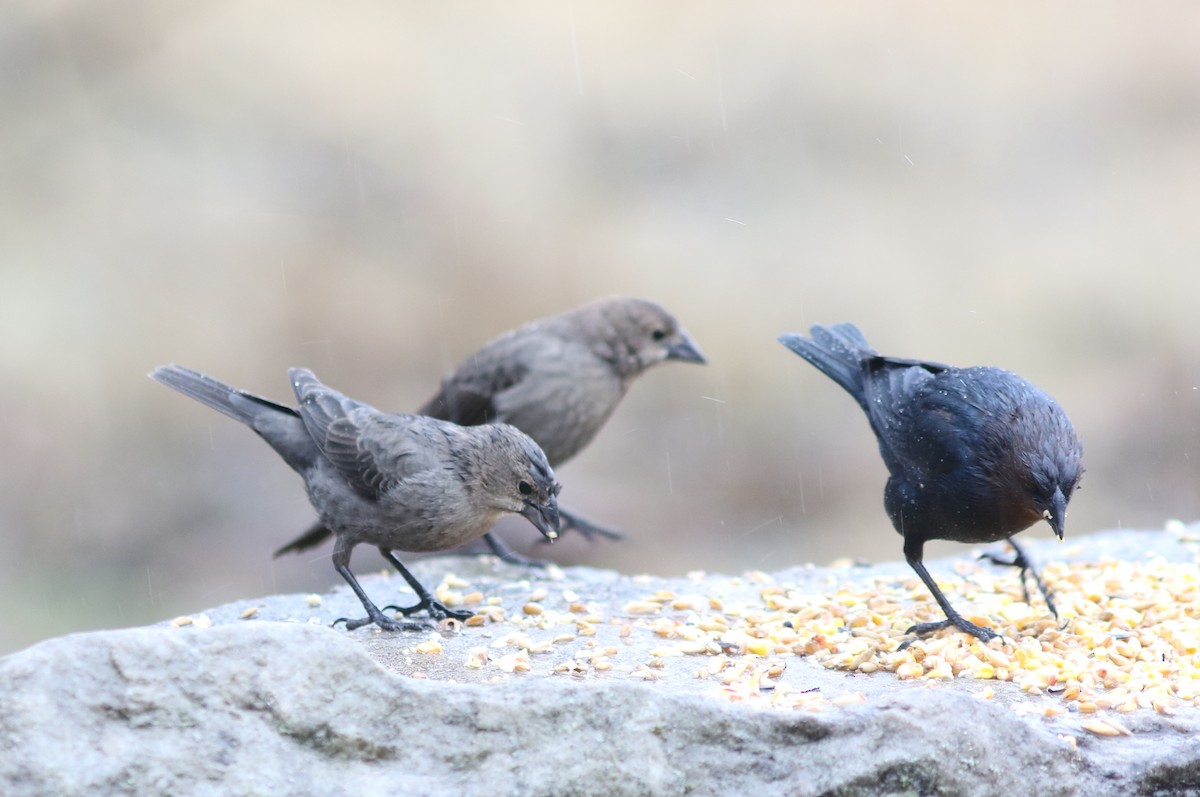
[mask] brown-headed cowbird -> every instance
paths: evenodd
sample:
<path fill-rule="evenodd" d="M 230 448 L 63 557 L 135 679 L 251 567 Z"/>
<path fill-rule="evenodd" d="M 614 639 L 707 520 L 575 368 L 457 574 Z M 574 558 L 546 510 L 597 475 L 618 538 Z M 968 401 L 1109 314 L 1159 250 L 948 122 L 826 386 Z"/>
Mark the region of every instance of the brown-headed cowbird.
<path fill-rule="evenodd" d="M 514 425 L 539 442 L 552 466 L 558 468 L 588 444 L 610 416 L 636 377 L 656 364 L 671 360 L 705 364 L 704 356 L 676 319 L 660 305 L 642 299 L 615 297 L 598 300 L 561 314 L 535 321 L 507 333 L 485 345 L 444 379 L 439 391 L 417 413 L 468 426 L 500 422 Z M 616 538 L 620 535 L 562 510 L 563 531 L 573 528 L 590 537 L 597 534 Z M 274 554 L 306 549 L 321 542 L 329 532 L 318 524 Z M 491 533 L 484 538 L 496 554 L 509 561 L 528 562 L 505 548 Z"/>
<path fill-rule="evenodd" d="M 299 408 L 292 409 L 239 390 L 189 369 L 174 365 L 157 368 L 150 377 L 252 428 L 305 480 L 310 501 L 319 514 L 321 524 L 337 535 L 332 558 L 336 571 L 346 580 L 366 609 L 368 617 L 347 622 L 350 630 L 372 623 L 385 630 L 412 630 L 429 626 L 387 618 L 368 597 L 348 567 L 352 550 L 358 543 L 374 544 L 417 593 L 418 604 L 398 610 L 406 616 L 424 609 L 434 619 L 470 617 L 470 612 L 453 612 L 432 597 L 393 554 L 393 550 L 420 552 L 447 550 L 479 538 L 504 514 L 521 514 L 549 540 L 556 538 L 559 521 L 556 497 L 560 489 L 543 452 L 531 438 L 510 425 L 466 427 L 422 416 L 383 413 L 324 386 L 305 368 L 288 371 Z"/>
<path fill-rule="evenodd" d="M 896 530 L 904 537 L 904 557 L 932 593 L 948 619 L 913 626 L 908 633 L 923 634 L 951 625 L 986 642 L 998 634 L 967 621 L 953 609 L 922 563 L 924 542 L 934 539 L 980 544 L 1006 539 L 1017 554 L 1009 564 L 1019 567 L 1027 601 L 1025 574 L 1030 572 L 1056 617 L 1053 603 L 1031 563 L 1011 537 L 1043 518 L 1062 540 L 1067 505 L 1083 474 L 1081 445 L 1066 414 L 1052 398 L 1013 372 L 990 367 L 958 368 L 931 362 L 878 356 L 855 325 L 845 323 L 832 326 L 812 326 L 809 339 L 797 334 L 782 334 L 780 341 L 851 393 L 867 415 L 890 474 L 884 493 L 885 508 Z"/>

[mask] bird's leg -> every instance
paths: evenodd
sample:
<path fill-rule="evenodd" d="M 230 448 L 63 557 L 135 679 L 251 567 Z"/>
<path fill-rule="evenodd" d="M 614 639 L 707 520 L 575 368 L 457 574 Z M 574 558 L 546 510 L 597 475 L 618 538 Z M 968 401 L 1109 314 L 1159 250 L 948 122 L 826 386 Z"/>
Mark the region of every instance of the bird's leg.
<path fill-rule="evenodd" d="M 979 626 L 965 619 L 954 609 L 928 572 L 923 563 L 923 540 L 905 540 L 904 551 L 906 560 L 927 587 L 946 616 L 946 620 L 913 625 L 905 632 L 920 636 L 952 625 L 962 632 L 970 634 L 986 644 L 1000 635 L 988 628 Z M 901 646 L 906 648 L 911 641 Z"/>
<path fill-rule="evenodd" d="M 545 561 L 529 558 L 517 553 L 506 545 L 493 533 L 489 532 L 482 537 L 495 556 L 506 563 L 530 567 L 546 567 L 549 563 Z"/>
<path fill-rule="evenodd" d="M 348 630 L 354 630 L 373 623 L 383 630 L 392 631 L 407 631 L 428 630 L 432 627 L 427 623 L 404 621 L 399 621 L 385 616 L 382 612 L 369 598 L 349 568 L 350 551 L 353 545 L 347 545 L 340 536 L 335 545 L 333 556 L 334 568 L 344 578 L 360 600 L 367 612 L 367 617 L 354 620 L 339 617 L 332 625 L 344 622 Z"/>
<path fill-rule="evenodd" d="M 392 606 L 384 607 L 397 611 L 406 616 L 425 609 L 431 618 L 438 620 L 449 618 L 459 620 L 466 620 L 475 614 L 469 610 L 453 611 L 437 600 L 433 596 L 404 566 L 391 551 L 385 548 L 379 548 L 380 552 L 400 573 L 419 598 L 418 603 L 410 607 L 400 607 Z"/>
<path fill-rule="evenodd" d="M 624 535 L 619 532 L 595 524 L 575 514 L 560 508 L 559 513 L 561 521 L 560 534 L 570 529 L 574 529 L 583 535 L 590 542 L 599 536 L 614 540 L 622 540 Z"/>
<path fill-rule="evenodd" d="M 1031 577 L 1056 620 L 1059 616 L 1051 595 L 1034 566 L 1032 561 L 1020 546 L 1010 537 L 1007 541 L 1016 553 L 1011 560 L 992 552 L 986 552 L 981 556 L 997 565 L 1017 567 L 1020 571 L 1019 575 L 1024 599 L 1026 603 L 1031 603 L 1031 598 L 1026 578 L 1027 575 Z"/>

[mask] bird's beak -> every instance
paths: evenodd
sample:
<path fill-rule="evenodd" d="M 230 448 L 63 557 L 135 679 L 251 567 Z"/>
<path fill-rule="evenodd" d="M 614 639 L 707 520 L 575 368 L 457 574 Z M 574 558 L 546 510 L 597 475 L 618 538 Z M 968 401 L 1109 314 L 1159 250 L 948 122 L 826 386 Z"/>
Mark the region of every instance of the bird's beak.
<path fill-rule="evenodd" d="M 552 541 L 557 538 L 560 525 L 560 517 L 556 496 L 551 495 L 544 504 L 526 500 L 525 505 L 520 514 L 531 522 L 543 535 L 547 540 Z"/>
<path fill-rule="evenodd" d="M 681 340 L 667 347 L 666 359 L 701 364 L 707 364 L 706 359 L 693 340 L 686 333 L 681 331 Z"/>
<path fill-rule="evenodd" d="M 1066 499 L 1060 488 L 1057 487 L 1051 499 L 1051 506 L 1043 514 L 1051 526 L 1058 539 L 1062 540 L 1064 536 L 1064 528 L 1066 512 Z"/>

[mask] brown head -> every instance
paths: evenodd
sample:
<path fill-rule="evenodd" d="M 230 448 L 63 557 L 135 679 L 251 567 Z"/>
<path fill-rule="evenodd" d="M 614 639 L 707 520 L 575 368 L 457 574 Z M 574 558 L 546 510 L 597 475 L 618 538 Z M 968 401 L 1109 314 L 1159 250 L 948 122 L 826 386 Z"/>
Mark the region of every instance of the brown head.
<path fill-rule="evenodd" d="M 572 336 L 582 339 L 597 356 L 613 365 L 616 372 L 627 382 L 655 364 L 670 360 L 703 364 L 707 362 L 696 344 L 673 315 L 659 304 L 641 299 L 622 297 L 611 297 L 595 301 L 560 316 L 556 320 L 565 328 L 570 328 Z"/>
<path fill-rule="evenodd" d="M 463 428 L 467 433 L 477 438 L 472 471 L 480 498 L 493 511 L 517 514 L 527 518 L 550 542 L 557 538 L 560 524 L 557 496 L 561 489 L 543 451 L 532 438 L 507 423 Z"/>

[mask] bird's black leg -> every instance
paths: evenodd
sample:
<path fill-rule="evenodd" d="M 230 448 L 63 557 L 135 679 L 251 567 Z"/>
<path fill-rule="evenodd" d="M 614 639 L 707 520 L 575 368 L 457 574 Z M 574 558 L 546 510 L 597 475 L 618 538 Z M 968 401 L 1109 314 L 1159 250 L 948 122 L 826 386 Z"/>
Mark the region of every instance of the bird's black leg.
<path fill-rule="evenodd" d="M 353 630 L 373 623 L 383 630 L 392 631 L 409 631 L 428 630 L 432 627 L 427 623 L 404 621 L 399 621 L 385 616 L 382 612 L 369 598 L 349 568 L 350 553 L 352 546 L 344 543 L 342 538 L 338 538 L 334 548 L 333 559 L 335 569 L 344 578 L 360 600 L 367 612 L 367 617 L 354 620 L 339 617 L 332 625 L 344 622 L 348 630 Z"/>
<path fill-rule="evenodd" d="M 517 553 L 506 545 L 493 533 L 489 532 L 482 537 L 495 556 L 506 563 L 531 567 L 546 567 L 549 563 L 545 561 L 529 558 Z"/>
<path fill-rule="evenodd" d="M 906 632 L 920 636 L 952 625 L 961 631 L 969 634 L 986 643 L 1000 635 L 988 628 L 978 626 L 962 617 L 951 605 L 934 581 L 923 564 L 923 540 L 910 540 L 906 538 L 904 548 L 906 560 L 930 591 L 948 619 L 941 621 L 917 624 L 909 628 Z M 911 643 L 905 643 L 902 648 Z"/>
<path fill-rule="evenodd" d="M 1013 549 L 1015 553 L 1014 557 L 1010 560 L 992 552 L 986 552 L 981 556 L 997 565 L 1017 567 L 1020 571 L 1019 575 L 1024 599 L 1026 603 L 1031 603 L 1031 598 L 1026 579 L 1027 575 L 1031 577 L 1056 620 L 1059 616 L 1050 593 L 1027 554 L 1013 539 L 1009 538 L 1007 542 Z"/>
<path fill-rule="evenodd" d="M 438 620 L 449 618 L 459 620 L 465 620 L 475 614 L 469 610 L 455 611 L 450 609 L 435 599 L 431 593 L 409 572 L 390 550 L 380 547 L 380 552 L 400 573 L 419 598 L 418 603 L 410 607 L 400 607 L 392 606 L 384 607 L 397 611 L 406 616 L 425 609 L 431 617 Z"/>
<path fill-rule="evenodd" d="M 590 541 L 599 536 L 618 541 L 624 537 L 621 533 L 595 524 L 575 514 L 560 508 L 559 513 L 561 521 L 560 533 L 573 529 L 577 531 Z"/>

